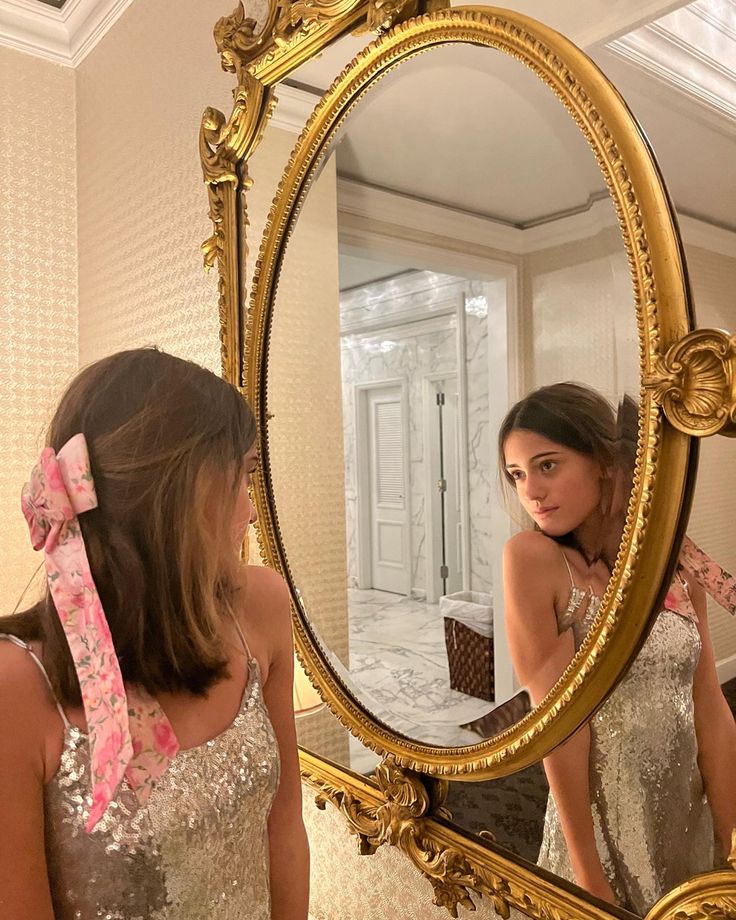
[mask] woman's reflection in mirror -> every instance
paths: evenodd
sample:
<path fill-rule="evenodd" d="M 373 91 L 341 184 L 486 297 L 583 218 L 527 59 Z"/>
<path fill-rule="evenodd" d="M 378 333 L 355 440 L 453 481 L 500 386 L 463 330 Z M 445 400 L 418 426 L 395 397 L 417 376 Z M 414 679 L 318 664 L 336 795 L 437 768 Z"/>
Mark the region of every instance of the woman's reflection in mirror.
<path fill-rule="evenodd" d="M 589 723 L 544 760 L 550 788 L 539 864 L 604 899 L 643 915 L 666 892 L 698 872 L 709 870 L 728 853 L 731 829 L 736 825 L 736 725 L 718 682 L 706 611 L 706 590 L 731 611 L 736 607 L 736 586 L 730 577 L 686 538 L 673 584 L 641 650 L 625 677 Z M 598 611 L 616 556 L 624 525 L 635 460 L 637 414 L 634 402 L 625 398 L 617 413 L 599 393 L 577 383 L 558 383 L 534 391 L 509 410 L 498 435 L 501 475 L 535 525 L 507 541 L 503 562 L 506 625 L 514 668 L 536 704 L 544 697 L 568 665 Z"/>

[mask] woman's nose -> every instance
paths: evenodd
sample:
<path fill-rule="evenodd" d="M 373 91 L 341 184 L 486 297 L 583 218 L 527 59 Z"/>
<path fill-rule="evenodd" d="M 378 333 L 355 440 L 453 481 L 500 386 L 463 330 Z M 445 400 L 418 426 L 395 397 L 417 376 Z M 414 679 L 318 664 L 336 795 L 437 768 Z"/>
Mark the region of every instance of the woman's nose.
<path fill-rule="evenodd" d="M 528 499 L 532 501 L 538 501 L 542 499 L 546 493 L 543 482 L 537 476 L 528 476 L 525 483 L 525 492 Z"/>

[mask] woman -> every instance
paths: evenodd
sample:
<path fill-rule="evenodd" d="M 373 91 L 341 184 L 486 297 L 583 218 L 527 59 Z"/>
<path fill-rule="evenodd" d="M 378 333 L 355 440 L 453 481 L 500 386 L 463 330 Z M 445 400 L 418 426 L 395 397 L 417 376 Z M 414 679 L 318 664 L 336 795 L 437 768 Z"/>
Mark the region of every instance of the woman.
<path fill-rule="evenodd" d="M 645 643 L 622 682 L 588 724 L 544 760 L 550 790 L 539 864 L 587 889 L 592 894 L 643 914 L 666 892 L 695 873 L 713 868 L 713 824 L 721 858 L 729 852 L 731 830 L 736 826 L 736 798 L 730 778 L 736 769 L 736 727 L 717 680 L 702 581 L 712 588 L 714 567 L 732 596 L 719 599 L 733 604 L 733 581 L 687 540 L 674 583 Z M 517 673 L 537 703 L 549 691 L 577 651 L 601 603 L 620 540 L 627 498 L 621 484 L 630 473 L 634 453 L 622 449 L 615 414 L 602 396 L 585 387 L 565 382 L 537 390 L 511 408 L 499 432 L 499 453 L 504 476 L 536 527 L 516 535 L 504 547 L 504 596 L 510 649 Z"/>
<path fill-rule="evenodd" d="M 291 698 L 293 657 L 288 592 L 272 570 L 241 565 L 238 552 L 254 513 L 247 489 L 259 457 L 254 418 L 235 388 L 199 366 L 148 348 L 115 354 L 83 370 L 70 385 L 52 420 L 45 449 L 22 498 L 34 548 L 43 549 L 48 585 L 46 596 L 27 611 L 0 620 L 0 777 L 0 914 L 4 920 L 89 920 L 103 916 L 132 920 L 200 918 L 304 920 L 308 910 L 308 848 L 301 816 L 299 773 Z"/>

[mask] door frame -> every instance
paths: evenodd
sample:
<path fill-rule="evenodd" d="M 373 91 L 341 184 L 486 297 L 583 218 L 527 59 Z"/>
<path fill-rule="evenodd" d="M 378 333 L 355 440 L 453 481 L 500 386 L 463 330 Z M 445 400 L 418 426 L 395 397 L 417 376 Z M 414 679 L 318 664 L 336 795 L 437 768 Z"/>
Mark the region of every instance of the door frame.
<path fill-rule="evenodd" d="M 474 239 L 458 244 L 457 236 L 424 230 L 421 234 L 406 226 L 398 227 L 376 199 L 374 208 L 342 209 L 338 193 L 338 232 L 339 248 L 344 251 L 354 251 L 386 261 L 395 261 L 397 256 L 418 270 L 426 270 L 483 281 L 486 294 L 490 299 L 488 317 L 488 361 L 489 391 L 495 398 L 489 401 L 489 423 L 492 431 L 497 431 L 507 410 L 529 387 L 528 354 L 532 337 L 531 319 L 525 306 L 522 288 L 525 284 L 522 257 L 517 253 L 506 258 L 488 245 L 488 222 L 474 234 Z M 491 560 L 493 600 L 494 652 L 494 678 L 498 698 L 510 698 L 519 688 L 513 670 L 506 636 L 501 547 L 518 529 L 502 505 L 500 487 L 491 498 L 491 526 L 495 548 Z M 489 470 L 496 470 L 495 440 L 491 441 L 490 455 L 487 459 Z M 361 187 L 361 195 L 373 201 L 370 187 Z"/>
<path fill-rule="evenodd" d="M 468 458 L 466 400 L 462 397 L 465 380 L 460 378 L 459 367 L 456 372 L 435 372 L 424 375 L 422 385 L 424 473 L 426 572 L 426 603 L 437 603 L 442 592 L 439 570 L 441 562 L 441 523 L 436 512 L 435 503 L 437 472 L 431 459 L 433 440 L 429 434 L 437 429 L 432 420 L 435 408 L 433 397 L 436 392 L 434 384 L 449 377 L 456 378 L 459 396 L 458 417 L 458 461 L 461 466 L 459 480 L 462 536 L 461 553 L 463 572 L 463 590 L 469 590 L 470 572 L 470 549 L 469 528 L 470 522 L 467 465 Z"/>

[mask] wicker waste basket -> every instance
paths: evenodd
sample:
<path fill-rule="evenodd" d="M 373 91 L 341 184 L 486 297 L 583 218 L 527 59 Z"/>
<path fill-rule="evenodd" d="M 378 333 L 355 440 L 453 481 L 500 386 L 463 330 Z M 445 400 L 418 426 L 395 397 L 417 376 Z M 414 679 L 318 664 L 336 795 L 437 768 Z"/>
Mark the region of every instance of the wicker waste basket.
<path fill-rule="evenodd" d="M 459 592 L 440 597 L 439 604 L 440 612 L 444 618 L 445 641 L 449 665 L 450 687 L 465 694 L 490 701 L 494 700 L 492 595 L 480 592 Z"/>

